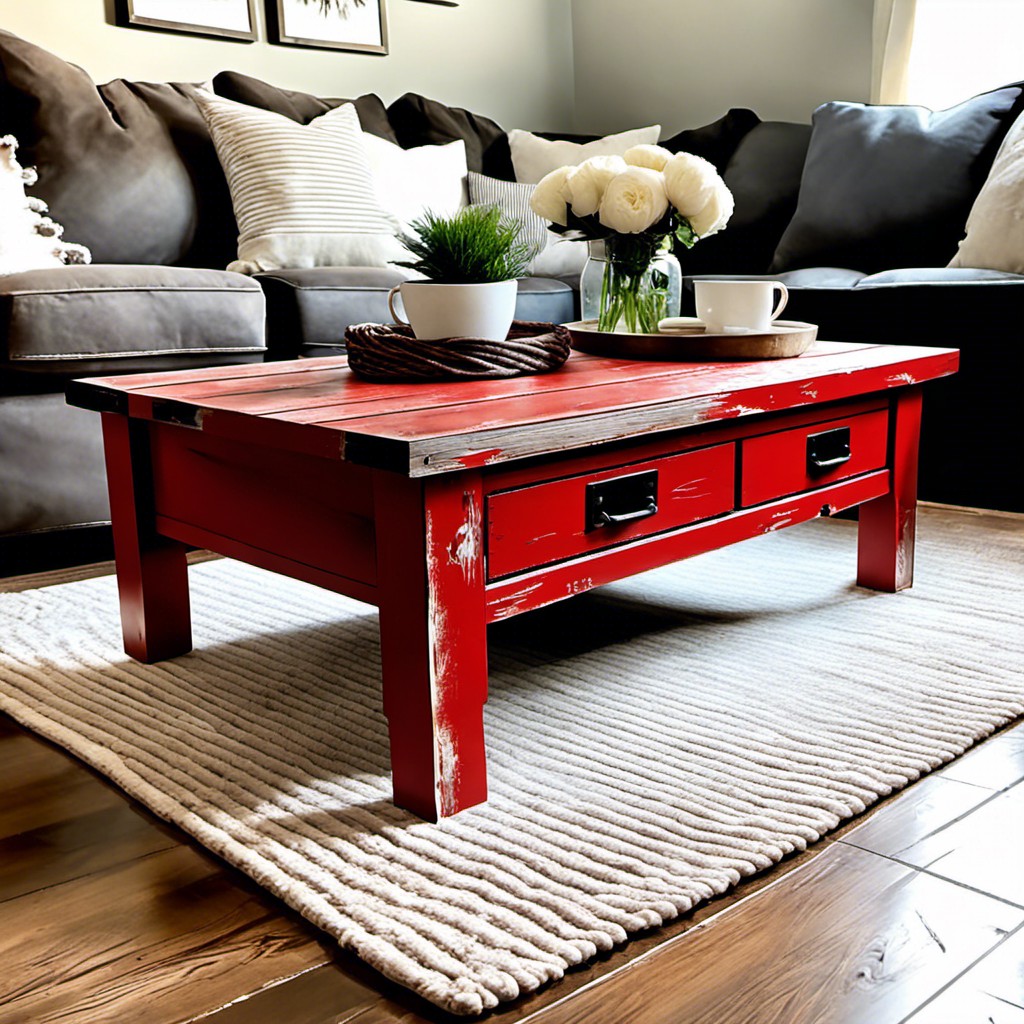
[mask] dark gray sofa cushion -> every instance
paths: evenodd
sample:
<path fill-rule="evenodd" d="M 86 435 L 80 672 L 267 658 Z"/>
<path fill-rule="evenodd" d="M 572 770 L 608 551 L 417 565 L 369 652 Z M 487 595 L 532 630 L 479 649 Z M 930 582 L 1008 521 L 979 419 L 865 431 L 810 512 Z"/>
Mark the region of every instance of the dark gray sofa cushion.
<path fill-rule="evenodd" d="M 847 266 L 869 273 L 900 267 L 944 266 L 955 254 L 971 205 L 987 174 L 999 141 L 1008 129 L 1023 90 L 1016 85 L 979 95 L 947 110 L 933 112 L 915 106 L 879 106 L 840 102 L 825 103 L 814 112 L 811 138 L 803 173 L 796 212 L 782 237 L 769 270 L 775 272 L 820 265 Z"/>
<path fill-rule="evenodd" d="M 403 275 L 393 269 L 352 267 L 320 267 L 278 270 L 255 275 L 267 296 L 267 340 L 270 358 L 279 359 L 302 356 L 338 354 L 344 352 L 344 329 L 351 324 L 373 322 L 391 322 L 387 299 L 390 289 L 403 280 Z M 517 319 L 562 322 L 573 319 L 574 292 L 567 284 L 551 278 L 527 278 L 520 281 L 516 313 Z"/>
<path fill-rule="evenodd" d="M 264 352 L 264 296 L 258 285 L 248 277 L 224 271 L 152 266 L 96 265 L 62 267 L 0 276 L 0 373 L 86 375 L 258 360 Z"/>
<path fill-rule="evenodd" d="M 387 110 L 382 100 L 376 94 L 366 94 L 353 100 L 338 98 L 326 98 L 303 92 L 279 88 L 259 79 L 235 71 L 225 71 L 217 74 L 212 81 L 215 93 L 219 96 L 286 116 L 297 122 L 304 124 L 345 103 L 352 102 L 356 109 L 362 130 L 397 144 L 398 140 L 388 119 Z"/>
<path fill-rule="evenodd" d="M 21 145 L 19 157 L 24 165 L 36 165 L 40 178 L 32 193 L 49 203 L 54 219 L 64 225 L 66 239 L 88 245 L 96 263 L 165 264 L 223 267 L 234 257 L 236 229 L 226 183 L 204 122 L 191 97 L 195 88 L 186 84 L 149 84 L 117 80 L 97 87 L 85 71 L 8 32 L 0 31 L 0 130 L 16 135 Z"/>

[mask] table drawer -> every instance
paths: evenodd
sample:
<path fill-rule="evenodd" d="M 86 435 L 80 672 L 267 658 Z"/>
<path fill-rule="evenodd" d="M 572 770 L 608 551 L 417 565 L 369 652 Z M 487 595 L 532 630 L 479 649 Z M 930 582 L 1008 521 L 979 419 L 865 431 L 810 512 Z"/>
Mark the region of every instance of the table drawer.
<path fill-rule="evenodd" d="M 879 410 L 808 426 L 758 436 L 741 442 L 741 506 L 748 507 L 884 467 L 887 459 L 888 410 Z"/>
<path fill-rule="evenodd" d="M 729 443 L 491 494 L 487 500 L 487 557 L 489 580 L 601 549 L 733 510 L 735 497 L 735 444 Z"/>

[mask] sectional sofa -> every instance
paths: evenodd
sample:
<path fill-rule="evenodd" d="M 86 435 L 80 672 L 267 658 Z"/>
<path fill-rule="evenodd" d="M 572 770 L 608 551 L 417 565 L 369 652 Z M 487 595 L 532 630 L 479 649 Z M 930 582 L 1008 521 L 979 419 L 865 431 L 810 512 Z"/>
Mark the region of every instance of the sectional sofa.
<path fill-rule="evenodd" d="M 244 276 L 223 270 L 234 257 L 237 232 L 224 176 L 189 84 L 116 81 L 96 86 L 82 70 L 22 38 L 0 30 L 0 133 L 18 137 L 22 162 L 38 167 L 37 194 L 65 228 L 65 238 L 90 246 L 94 264 L 0 275 L 0 574 L 108 553 L 105 487 L 97 418 L 64 405 L 63 388 L 72 377 L 339 353 L 346 324 L 386 318 L 386 293 L 400 278 L 391 268 L 317 267 Z M 1021 510 L 1013 476 L 1016 379 L 1004 371 L 1023 330 L 1024 275 L 945 268 L 1000 141 L 1024 106 L 1018 85 L 974 98 L 930 151 L 912 122 L 883 124 L 884 147 L 867 113 L 859 124 L 804 125 L 763 122 L 750 110 L 733 110 L 711 125 L 678 133 L 664 144 L 704 155 L 718 166 L 737 199 L 730 229 L 681 255 L 688 278 L 731 274 L 779 276 L 792 290 L 788 316 L 821 324 L 820 336 L 840 340 L 959 345 L 963 350 L 961 375 L 934 388 L 927 403 L 921 496 L 951 503 Z M 354 99 L 363 129 L 408 148 L 463 139 L 470 171 L 514 179 L 507 135 L 492 119 L 409 93 L 387 106 L 373 94 Z M 235 72 L 221 72 L 211 82 L 217 94 L 306 122 L 344 101 L 288 91 Z M 532 277 L 521 282 L 518 315 L 533 320 L 569 321 L 578 307 L 575 279 Z M 908 163 L 954 165 L 909 218 L 897 197 L 886 207 L 886 189 L 901 180 L 901 130 Z M 846 210 L 829 197 L 836 173 L 860 160 L 861 199 Z M 864 137 L 873 140 L 877 167 L 865 161 Z M 864 227 L 884 207 L 890 221 Z"/>

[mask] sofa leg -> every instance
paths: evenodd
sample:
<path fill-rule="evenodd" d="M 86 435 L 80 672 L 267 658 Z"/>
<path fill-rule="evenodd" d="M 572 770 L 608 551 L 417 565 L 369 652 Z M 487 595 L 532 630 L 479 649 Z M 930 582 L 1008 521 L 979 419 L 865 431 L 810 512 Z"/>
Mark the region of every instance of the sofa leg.
<path fill-rule="evenodd" d="M 185 545 L 156 533 L 147 425 L 133 422 L 121 415 L 103 414 L 105 458 L 112 519 L 121 617 L 125 652 L 138 661 L 149 663 L 186 653 L 192 649 L 191 623 Z"/>

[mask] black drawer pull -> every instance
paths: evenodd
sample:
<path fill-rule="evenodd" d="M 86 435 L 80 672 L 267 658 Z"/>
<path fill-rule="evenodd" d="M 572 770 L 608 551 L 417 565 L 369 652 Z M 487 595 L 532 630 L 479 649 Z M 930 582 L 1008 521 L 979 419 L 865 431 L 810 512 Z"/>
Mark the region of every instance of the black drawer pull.
<path fill-rule="evenodd" d="M 848 425 L 809 435 L 807 439 L 807 463 L 809 472 L 832 469 L 849 461 L 851 457 L 850 430 Z"/>
<path fill-rule="evenodd" d="M 657 499 L 657 469 L 617 478 L 586 484 L 586 531 L 612 525 L 627 523 L 654 515 L 658 512 Z"/>

